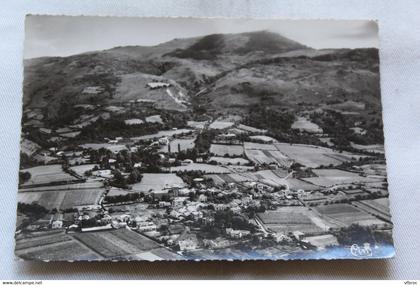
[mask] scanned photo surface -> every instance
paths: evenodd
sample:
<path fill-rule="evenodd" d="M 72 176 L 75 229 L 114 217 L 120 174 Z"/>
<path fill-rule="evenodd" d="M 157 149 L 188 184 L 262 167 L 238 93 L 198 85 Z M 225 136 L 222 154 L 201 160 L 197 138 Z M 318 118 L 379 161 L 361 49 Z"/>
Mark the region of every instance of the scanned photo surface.
<path fill-rule="evenodd" d="M 70 260 L 164 260 L 347 259 L 388 258 L 393 256 L 392 223 L 389 208 L 380 89 L 378 25 L 373 21 L 213 19 L 40 16 L 26 16 L 25 27 L 23 103 L 15 253 L 20 259 L 49 261 Z"/>

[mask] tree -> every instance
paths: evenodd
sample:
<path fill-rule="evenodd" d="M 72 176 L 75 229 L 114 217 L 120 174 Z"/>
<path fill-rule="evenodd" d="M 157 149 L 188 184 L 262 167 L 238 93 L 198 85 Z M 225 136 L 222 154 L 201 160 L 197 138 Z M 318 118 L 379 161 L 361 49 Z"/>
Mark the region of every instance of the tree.
<path fill-rule="evenodd" d="M 138 169 L 133 169 L 133 170 L 130 174 L 127 180 L 127 183 L 132 184 L 137 183 L 141 181 L 143 176 L 142 175 Z"/>
<path fill-rule="evenodd" d="M 22 184 L 29 180 L 31 178 L 31 174 L 28 172 L 19 172 L 19 184 Z"/>
<path fill-rule="evenodd" d="M 128 188 L 127 182 L 125 178 L 121 173 L 120 171 L 116 170 L 115 171 L 114 176 L 110 183 L 111 186 L 122 188 Z"/>

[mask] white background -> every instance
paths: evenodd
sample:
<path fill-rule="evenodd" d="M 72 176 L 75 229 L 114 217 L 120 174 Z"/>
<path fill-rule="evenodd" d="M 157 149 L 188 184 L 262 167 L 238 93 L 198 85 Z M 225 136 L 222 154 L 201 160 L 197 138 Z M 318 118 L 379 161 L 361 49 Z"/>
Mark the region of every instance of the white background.
<path fill-rule="evenodd" d="M 130 0 L 59 0 L 3 0 L 0 7 L 0 192 L 0 279 L 47 279 L 122 278 L 126 279 L 163 278 L 317 278 L 357 279 L 376 278 L 420 279 L 420 188 L 420 1 L 342 0 L 261 0 L 257 1 L 209 0 L 194 1 L 190 0 Z M 24 17 L 26 13 L 43 14 L 137 16 L 230 17 L 291 18 L 379 19 L 381 46 L 380 51 L 383 112 L 385 131 L 385 142 L 390 190 L 391 208 L 395 225 L 394 234 L 396 250 L 396 258 L 386 261 L 304 261 L 282 262 L 174 262 L 70 263 L 44 263 L 15 261 L 13 256 L 20 129 L 22 70 L 22 54 L 24 34 Z"/>

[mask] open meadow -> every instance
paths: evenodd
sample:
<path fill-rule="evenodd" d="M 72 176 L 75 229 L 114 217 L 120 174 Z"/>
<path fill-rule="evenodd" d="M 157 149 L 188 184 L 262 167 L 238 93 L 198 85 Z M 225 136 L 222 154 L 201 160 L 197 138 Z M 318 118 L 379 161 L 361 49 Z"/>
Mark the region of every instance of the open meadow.
<path fill-rule="evenodd" d="M 312 208 L 315 210 L 327 221 L 331 223 L 336 225 L 336 227 L 347 227 L 353 224 L 357 224 L 363 226 L 381 225 L 385 225 L 386 223 L 376 218 L 370 214 L 355 207 L 349 204 L 333 204 L 329 205 L 325 205 L 319 206 Z"/>
<path fill-rule="evenodd" d="M 294 207 L 281 207 L 274 211 L 270 210 L 263 213 L 258 213 L 258 217 L 263 223 L 266 228 L 275 232 L 288 234 L 287 233 L 295 231 L 299 231 L 305 233 L 314 233 L 319 232 L 325 230 L 323 223 L 313 215 L 308 208 L 299 206 Z"/>
<path fill-rule="evenodd" d="M 29 172 L 31 175 L 30 179 L 22 184 L 21 185 L 26 187 L 30 186 L 34 186 L 40 184 L 63 183 L 73 182 L 78 180 L 77 178 L 63 171 L 62 165 L 57 164 L 52 165 L 38 166 L 30 168 L 22 169 L 21 172 Z"/>
<path fill-rule="evenodd" d="M 156 193 L 167 192 L 165 188 L 169 189 L 169 187 L 176 186 L 180 187 L 184 186 L 184 182 L 180 177 L 173 173 L 144 173 L 141 182 L 132 185 L 132 191 L 147 193 L 151 190 Z"/>

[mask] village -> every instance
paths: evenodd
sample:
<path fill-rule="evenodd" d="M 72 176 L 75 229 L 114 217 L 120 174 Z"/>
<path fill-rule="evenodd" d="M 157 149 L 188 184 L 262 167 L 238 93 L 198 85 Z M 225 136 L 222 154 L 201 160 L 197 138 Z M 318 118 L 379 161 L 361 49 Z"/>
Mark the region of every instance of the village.
<path fill-rule="evenodd" d="M 300 112 L 291 127 L 294 132 L 315 138 L 320 143 L 310 144 L 283 142 L 275 138 L 270 130 L 247 125 L 243 116 L 235 114 L 223 114 L 217 117 L 203 116 L 199 119 L 180 114 L 176 111 L 163 111 L 156 101 L 149 99 L 138 99 L 123 103 L 105 106 L 84 104 L 73 107 L 80 115 L 68 125 L 55 127 L 47 123 L 41 109 L 24 109 L 21 166 L 19 177 L 17 239 L 17 256 L 40 259 L 70 259 L 100 258 L 115 259 L 128 258 L 152 260 L 169 259 L 218 259 L 222 257 L 275 258 L 305 251 L 320 251 L 348 244 L 341 236 L 354 227 L 364 228 L 370 234 L 387 238 L 392 228 L 388 206 L 388 195 L 383 145 L 360 145 L 353 143 L 351 150 L 336 149 L 328 133 L 312 121 L 309 112 Z M 169 91 L 170 83 L 154 81 L 146 86 L 152 90 L 161 88 Z M 104 91 L 100 86 L 91 86 L 83 90 L 83 94 L 98 94 Z M 362 135 L 366 131 L 356 122 L 351 131 Z M 177 104 L 188 105 L 186 101 L 171 94 Z M 101 137 L 105 128 L 109 129 L 109 135 Z"/>

